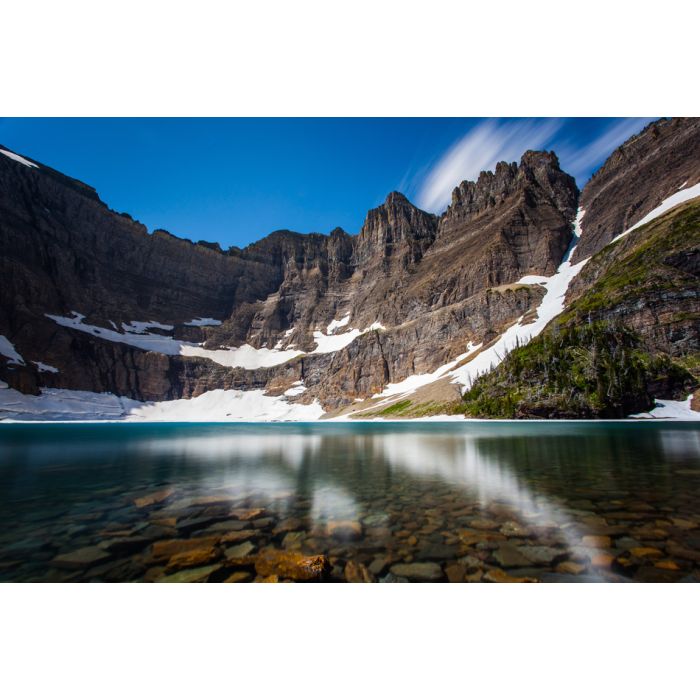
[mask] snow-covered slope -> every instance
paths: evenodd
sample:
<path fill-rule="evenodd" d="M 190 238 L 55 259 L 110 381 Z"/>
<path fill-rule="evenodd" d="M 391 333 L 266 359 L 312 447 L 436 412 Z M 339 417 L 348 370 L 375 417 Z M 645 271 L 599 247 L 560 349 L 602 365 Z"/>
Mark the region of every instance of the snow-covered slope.
<path fill-rule="evenodd" d="M 692 421 L 696 422 L 700 421 L 700 412 L 694 411 L 691 407 L 692 396 L 690 396 L 684 401 L 677 401 L 662 399 L 656 399 L 656 407 L 647 413 L 636 414 L 631 416 L 631 418 L 648 419 L 668 419 L 675 420 Z"/>
<path fill-rule="evenodd" d="M 111 342 L 124 343 L 145 350 L 159 352 L 165 354 L 207 358 L 225 367 L 241 367 L 245 369 L 255 369 L 282 364 L 301 354 L 298 350 L 285 350 L 261 348 L 255 348 L 247 344 L 237 348 L 226 348 L 214 350 L 206 349 L 202 345 L 155 333 L 146 332 L 148 328 L 159 328 L 165 330 L 172 330 L 173 326 L 152 322 L 134 322 L 123 324 L 124 332 L 85 323 L 83 314 L 73 311 L 73 317 L 65 317 L 45 314 L 59 325 L 81 331 Z M 213 319 L 199 319 L 197 325 L 213 325 Z"/>
<path fill-rule="evenodd" d="M 24 360 L 6 336 L 0 334 L 0 354 L 8 359 L 10 363 L 21 365 L 25 364 Z"/>
<path fill-rule="evenodd" d="M 667 198 L 657 207 L 650 212 L 634 225 L 614 238 L 612 242 L 613 243 L 642 226 L 647 224 L 672 209 L 676 206 L 700 196 L 700 183 L 691 187 L 680 190 Z"/>
<path fill-rule="evenodd" d="M 308 404 L 291 403 L 283 397 L 266 396 L 262 390 L 243 391 L 229 390 L 213 390 L 192 399 L 156 402 L 140 402 L 106 393 L 102 394 L 90 392 L 44 388 L 39 396 L 24 394 L 3 386 L 0 390 L 0 420 L 39 421 L 93 421 L 106 420 L 180 422 L 241 422 L 272 421 L 311 421 L 319 419 L 325 413 L 318 401 Z"/>
<path fill-rule="evenodd" d="M 4 149 L 0 149 L 0 154 L 1 154 L 7 157 L 28 167 L 34 168 L 38 168 L 38 165 L 10 151 Z"/>
<path fill-rule="evenodd" d="M 127 324 L 122 324 L 123 332 L 119 332 L 113 324 L 114 328 L 106 328 L 86 323 L 84 314 L 74 311 L 72 316 L 45 315 L 59 325 L 93 335 L 107 341 L 127 344 L 140 349 L 174 355 L 206 358 L 223 366 L 253 369 L 277 366 L 306 353 L 292 347 L 288 349 L 274 348 L 255 348 L 247 343 L 237 348 L 229 347 L 213 350 L 205 348 L 200 344 L 179 340 L 167 335 L 149 332 L 149 329 L 174 330 L 172 325 L 151 321 L 146 322 L 134 321 Z M 310 354 L 324 354 L 338 351 L 353 342 L 357 337 L 373 330 L 385 329 L 380 322 L 376 322 L 364 329 L 351 329 L 344 333 L 327 335 L 320 331 L 313 332 L 317 347 Z M 191 326 L 210 326 L 219 325 L 222 321 L 206 318 L 201 318 L 185 323 Z M 328 326 L 332 331 L 348 324 L 349 315 L 340 321 L 334 321 Z"/>

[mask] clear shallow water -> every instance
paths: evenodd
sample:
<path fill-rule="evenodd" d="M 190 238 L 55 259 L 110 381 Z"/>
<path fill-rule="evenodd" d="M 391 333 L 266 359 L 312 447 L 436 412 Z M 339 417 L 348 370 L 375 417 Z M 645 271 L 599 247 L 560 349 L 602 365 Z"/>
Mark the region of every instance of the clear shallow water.
<path fill-rule="evenodd" d="M 271 573 L 259 564 L 259 556 L 274 551 L 327 556 L 324 580 L 383 580 L 694 581 L 700 579 L 700 425 L 651 423 L 560 423 L 380 424 L 200 424 L 0 425 L 0 581 L 260 580 Z M 300 578 L 289 566 L 278 570 L 279 579 Z"/>

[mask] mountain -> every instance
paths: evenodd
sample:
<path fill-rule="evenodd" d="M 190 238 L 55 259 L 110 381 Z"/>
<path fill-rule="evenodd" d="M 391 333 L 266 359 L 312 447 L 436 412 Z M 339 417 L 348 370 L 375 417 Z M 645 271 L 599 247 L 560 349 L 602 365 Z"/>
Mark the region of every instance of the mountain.
<path fill-rule="evenodd" d="M 698 162 L 700 151 L 700 118 L 675 118 L 652 122 L 640 133 L 632 137 L 616 149 L 586 185 L 581 196 L 581 206 L 585 213 L 582 222 L 586 235 L 576 251 L 575 261 L 589 257 L 612 241 L 614 237 L 636 224 L 648 213 L 677 191 L 698 184 L 700 180 L 700 168 Z"/>
<path fill-rule="evenodd" d="M 151 232 L 129 216 L 109 210 L 92 188 L 0 145 L 0 388 L 0 415 L 30 415 L 48 396 L 58 408 L 78 391 L 83 402 L 108 393 L 122 410 L 136 402 L 163 402 L 181 407 L 179 398 L 221 402 L 222 417 L 247 417 L 253 400 L 283 417 L 337 415 L 342 413 L 411 415 L 466 410 L 483 415 L 503 415 L 503 402 L 486 400 L 485 374 L 517 344 L 541 333 L 531 346 L 544 353 L 526 374 L 536 386 L 554 327 L 609 324 L 625 336 L 622 344 L 663 363 L 674 379 L 664 382 L 653 372 L 628 390 L 637 398 L 617 404 L 616 413 L 650 409 L 655 397 L 681 397 L 696 386 L 693 358 L 698 352 L 697 231 L 690 204 L 611 242 L 673 197 L 691 191 L 700 180 L 700 119 L 674 119 L 657 121 L 617 149 L 579 195 L 574 179 L 562 171 L 555 153 L 527 151 L 518 163 L 503 163 L 454 189 L 450 205 L 441 217 L 422 211 L 396 191 L 368 214 L 357 236 L 337 228 L 328 235 L 277 231 L 242 249 L 180 239 L 162 230 Z M 523 405 L 506 402 L 513 415 L 560 415 L 560 399 L 532 409 L 529 393 Z M 517 350 L 490 377 L 517 392 L 512 367 Z M 603 415 L 577 399 L 561 415 Z M 572 343 L 608 343 L 608 326 L 593 338 L 570 339 Z M 632 285 L 620 283 L 642 260 L 646 268 Z M 481 388 L 481 404 L 461 393 L 475 381 Z M 592 303 L 604 297 L 605 310 Z"/>

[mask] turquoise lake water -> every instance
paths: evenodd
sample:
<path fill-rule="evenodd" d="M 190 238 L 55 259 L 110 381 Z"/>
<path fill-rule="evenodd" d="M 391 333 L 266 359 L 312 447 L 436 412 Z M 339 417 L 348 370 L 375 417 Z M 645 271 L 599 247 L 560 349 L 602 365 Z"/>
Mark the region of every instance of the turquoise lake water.
<path fill-rule="evenodd" d="M 700 570 L 700 424 L 620 422 L 600 423 L 396 423 L 276 424 L 0 424 L 0 581 L 243 581 L 264 579 L 256 557 L 268 551 L 327 556 L 323 580 L 432 581 L 696 581 Z"/>

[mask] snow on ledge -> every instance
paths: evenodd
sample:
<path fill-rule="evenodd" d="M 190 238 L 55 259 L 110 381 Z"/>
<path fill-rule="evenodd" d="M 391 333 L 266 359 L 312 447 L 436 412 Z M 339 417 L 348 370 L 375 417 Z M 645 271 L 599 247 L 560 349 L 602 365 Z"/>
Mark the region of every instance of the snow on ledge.
<path fill-rule="evenodd" d="M 130 323 L 123 323 L 121 324 L 124 331 L 128 333 L 136 333 L 140 334 L 147 333 L 149 328 L 156 328 L 169 331 L 173 330 L 174 326 L 172 325 L 151 321 L 145 322 L 137 321 L 133 321 Z M 110 322 L 116 330 L 116 326 L 110 321 Z"/>
<path fill-rule="evenodd" d="M 37 367 L 40 372 L 57 373 L 60 371 L 57 368 L 39 361 L 32 361 Z"/>
<path fill-rule="evenodd" d="M 327 327 L 327 334 L 329 335 L 333 334 L 336 329 L 346 326 L 349 322 L 350 318 L 350 311 L 340 320 L 334 320 L 329 323 Z"/>
<path fill-rule="evenodd" d="M 386 330 L 384 326 L 378 321 L 376 321 L 363 330 L 357 329 L 352 329 L 344 333 L 331 335 L 327 335 L 320 331 L 314 331 L 313 336 L 316 343 L 316 348 L 309 354 L 323 354 L 335 352 L 348 346 L 358 337 L 374 330 Z"/>
<path fill-rule="evenodd" d="M 222 321 L 211 318 L 204 318 L 200 317 L 184 323 L 185 326 L 204 327 L 218 326 L 222 325 Z"/>
<path fill-rule="evenodd" d="M 7 157 L 28 167 L 34 168 L 38 169 L 38 165 L 10 151 L 0 149 L 0 153 Z"/>
<path fill-rule="evenodd" d="M 636 229 L 647 224 L 665 213 L 680 204 L 700 196 L 700 183 L 691 187 L 678 191 L 664 200 L 660 205 L 651 211 L 638 222 L 614 238 L 610 243 L 614 243 Z"/>
<path fill-rule="evenodd" d="M 306 391 L 306 388 L 303 381 L 297 381 L 292 384 L 292 386 L 284 392 L 284 396 L 291 397 L 300 395 Z"/>
<path fill-rule="evenodd" d="M 115 328 L 106 328 L 85 323 L 85 315 L 72 310 L 73 317 L 44 314 L 59 325 L 86 333 L 107 341 L 122 343 L 147 351 L 151 351 L 173 356 L 177 355 L 207 358 L 225 367 L 240 367 L 246 369 L 255 369 L 283 364 L 305 353 L 291 347 L 281 350 L 281 341 L 273 348 L 255 348 L 247 343 L 239 347 L 228 347 L 215 350 L 206 349 L 200 344 L 176 339 L 171 336 L 148 332 L 149 327 L 171 331 L 174 326 L 151 321 L 144 322 L 136 321 L 121 324 L 124 332 L 120 332 Z M 315 348 L 310 354 L 321 354 L 335 352 L 345 347 L 362 334 L 375 330 L 384 330 L 384 326 L 378 321 L 363 330 L 353 329 L 345 333 L 327 336 L 321 331 L 314 331 Z M 214 325 L 209 323 L 216 319 L 200 319 L 202 325 Z M 284 336 L 291 335 L 294 329 L 289 329 Z"/>
<path fill-rule="evenodd" d="M 298 350 L 257 349 L 247 344 L 237 348 L 226 348 L 215 350 L 206 349 L 200 344 L 175 339 L 169 336 L 145 332 L 141 332 L 145 322 L 134 322 L 128 327 L 136 329 L 140 332 L 132 332 L 125 327 L 125 333 L 84 323 L 84 315 L 73 311 L 73 317 L 65 317 L 47 314 L 46 316 L 62 326 L 90 334 L 107 341 L 126 344 L 143 350 L 157 352 L 172 356 L 176 355 L 207 358 L 223 366 L 250 369 L 275 366 L 286 362 L 300 354 Z M 145 326 L 153 326 L 153 322 L 148 322 Z M 162 329 L 166 324 L 158 324 Z"/>
<path fill-rule="evenodd" d="M 8 359 L 10 364 L 11 363 L 24 366 L 25 362 L 23 358 L 6 336 L 0 334 L 0 354 Z"/>

